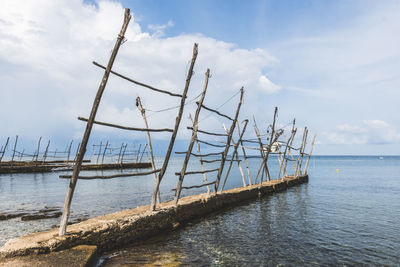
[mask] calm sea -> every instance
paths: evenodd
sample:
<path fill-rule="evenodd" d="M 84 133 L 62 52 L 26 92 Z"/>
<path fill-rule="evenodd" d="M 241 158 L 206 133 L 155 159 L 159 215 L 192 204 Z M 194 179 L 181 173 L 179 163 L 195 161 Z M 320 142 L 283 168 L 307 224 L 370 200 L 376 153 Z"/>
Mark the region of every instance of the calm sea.
<path fill-rule="evenodd" d="M 400 157 L 384 156 L 313 156 L 309 166 L 310 183 L 287 190 L 288 191 L 270 196 L 213 214 L 185 225 L 172 233 L 164 234 L 139 245 L 133 244 L 123 249 L 105 253 L 100 261 L 106 266 L 117 266 L 150 264 L 167 265 L 294 265 L 400 265 Z M 72 205 L 72 220 L 93 217 L 120 210 L 148 204 L 154 182 L 151 176 L 105 180 L 79 181 Z M 68 182 L 57 178 L 60 173 L 46 174 L 17 174 L 0 176 L 0 212 L 7 213 L 22 211 L 35 211 L 46 207 L 62 207 Z M 25 222 L 17 218 L 0 222 L 0 246 L 9 239 L 21 235 L 51 228 L 59 223 L 59 218 Z M 161 188 L 162 201 L 172 199 L 173 195 L 171 188 L 176 187 L 176 178 L 173 173 L 181 168 L 182 157 L 173 157 Z M 241 186 L 243 181 L 235 163 L 226 188 Z M 185 185 L 201 184 L 202 176 L 186 177 Z M 272 158 L 270 165 L 272 177 L 277 176 L 278 162 Z M 250 160 L 251 176 L 255 175 L 259 160 Z M 188 169 L 199 170 L 200 166 L 194 160 Z M 184 194 L 206 192 L 203 188 L 184 192 Z M 210 173 L 209 177 L 212 181 L 216 177 Z M 159 165 L 163 159 L 157 159 Z M 212 169 L 217 165 L 210 164 Z"/>

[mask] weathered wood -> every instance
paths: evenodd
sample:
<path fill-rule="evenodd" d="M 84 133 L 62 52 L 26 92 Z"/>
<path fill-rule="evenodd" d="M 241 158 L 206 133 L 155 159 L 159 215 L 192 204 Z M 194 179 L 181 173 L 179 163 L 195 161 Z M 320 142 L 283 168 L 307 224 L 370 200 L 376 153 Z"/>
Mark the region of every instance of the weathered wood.
<path fill-rule="evenodd" d="M 261 135 L 256 122 L 255 117 L 253 114 L 254 130 L 255 131 L 258 141 L 258 142 L 260 149 L 260 154 L 263 159 L 264 159 L 265 155 L 264 147 L 261 139 Z M 263 172 L 266 172 L 265 173 L 267 180 L 269 176 L 267 164 L 265 161 L 264 165 Z M 262 182 L 263 178 L 263 176 L 261 176 L 261 178 L 260 182 Z"/>
<path fill-rule="evenodd" d="M 141 155 L 139 162 L 142 162 L 142 159 L 148 145 L 146 143 L 145 145 Z"/>
<path fill-rule="evenodd" d="M 99 146 L 99 150 L 97 154 L 96 153 L 97 157 L 96 163 L 98 164 L 100 155 L 101 155 L 102 145 L 102 141 L 101 141 Z"/>
<path fill-rule="evenodd" d="M 196 138 L 197 152 L 199 156 L 199 159 L 202 171 L 204 171 L 206 170 L 204 164 L 203 165 L 203 160 L 201 154 L 200 145 L 199 141 L 200 142 L 196 134 Z M 208 180 L 207 175 L 206 173 L 203 173 L 204 180 L 206 184 L 208 184 Z M 209 195 L 211 191 L 209 185 L 207 185 L 207 192 Z M 189 116 L 192 123 L 193 124 L 194 122 L 192 117 L 191 115 Z"/>
<path fill-rule="evenodd" d="M 265 155 L 261 164 L 259 168 L 253 184 L 256 184 L 259 175 L 261 170 L 263 169 L 264 165 L 268 158 L 269 153 L 265 153 L 267 154 Z M 283 130 L 279 130 L 281 131 L 276 132 L 275 137 L 273 140 L 273 142 L 276 142 L 280 136 L 283 132 Z M 261 185 L 261 182 L 260 183 Z"/>
<path fill-rule="evenodd" d="M 244 139 L 243 141 L 242 139 L 242 142 L 253 143 L 259 144 L 259 141 L 249 140 Z"/>
<path fill-rule="evenodd" d="M 208 186 L 216 183 L 214 182 L 216 181 L 200 185 L 188 186 L 182 186 L 181 189 L 187 189 L 200 188 L 206 186 Z M 175 191 L 178 189 L 174 188 L 172 189 L 171 190 L 171 191 Z"/>
<path fill-rule="evenodd" d="M 18 135 L 16 135 L 16 138 L 14 146 L 13 153 L 11 161 L 12 163 L 14 160 L 15 153 L 18 140 Z"/>
<path fill-rule="evenodd" d="M 104 160 L 107 148 L 108 148 L 109 142 L 107 139 L 106 144 L 103 152 L 102 159 L 102 165 L 104 162 Z"/>
<path fill-rule="evenodd" d="M 97 121 L 93 121 L 94 124 L 102 125 L 120 129 L 136 131 L 140 131 L 147 132 L 147 129 L 143 128 L 131 127 L 122 126 L 114 124 L 103 122 Z M 171 129 L 166 128 L 163 128 L 159 129 L 148 129 L 148 131 L 153 132 L 173 132 L 173 130 Z M 88 119 L 82 117 L 78 117 L 78 120 L 85 121 L 86 121 L 87 123 Z"/>
<path fill-rule="evenodd" d="M 111 73 L 121 78 L 136 84 L 154 91 L 161 93 L 167 94 L 171 96 L 180 97 L 182 97 L 182 95 L 169 92 L 169 91 L 159 89 L 143 83 L 139 82 L 127 77 L 116 72 L 111 70 L 110 73 Z M 101 68 L 105 69 L 107 68 L 98 63 L 94 61 L 92 63 L 97 66 Z"/>
<path fill-rule="evenodd" d="M 192 125 L 192 134 L 188 149 L 183 163 L 182 168 L 179 174 L 177 188 L 174 199 L 175 205 L 177 205 L 179 200 L 180 195 L 183 181 L 186 173 L 187 165 L 189 162 L 194 143 L 197 138 L 198 120 L 201 108 L 206 94 L 210 72 L 208 68 L 205 74 L 205 81 L 204 86 L 195 114 Z"/>
<path fill-rule="evenodd" d="M 205 160 L 201 159 L 200 162 L 204 163 L 208 163 L 219 162 L 221 161 L 221 159 L 207 160 Z"/>
<path fill-rule="evenodd" d="M 304 175 L 308 174 L 307 173 L 307 169 L 308 165 L 312 152 L 314 144 L 316 137 L 316 133 L 313 137 L 312 144 L 311 142 L 310 152 L 309 152 L 305 167 L 303 174 Z"/>
<path fill-rule="evenodd" d="M 225 152 L 214 152 L 216 153 L 211 153 L 203 154 L 199 155 L 201 154 L 197 154 L 191 153 L 192 156 L 201 157 L 214 156 L 219 155 L 221 155 Z M 188 152 L 175 152 L 175 154 L 185 154 Z"/>
<path fill-rule="evenodd" d="M 308 130 L 306 126 L 305 129 L 303 136 L 303 140 L 301 148 L 298 159 L 298 165 L 295 172 L 295 177 L 299 176 L 299 175 L 301 171 L 301 167 L 303 159 L 305 147 L 306 147 L 308 132 Z"/>
<path fill-rule="evenodd" d="M 179 110 L 178 115 L 176 118 L 174 130 L 172 134 L 167 152 L 164 161 L 163 165 L 159 174 L 158 173 L 157 181 L 155 184 L 152 197 L 151 206 L 151 210 L 155 210 L 155 202 L 157 193 L 159 190 L 159 186 L 162 179 L 164 175 L 170 158 L 176 137 L 179 127 L 182 116 L 186 98 L 191 79 L 193 75 L 193 70 L 195 62 L 197 57 L 198 51 L 198 45 L 199 44 L 195 43 L 193 49 L 193 53 L 192 58 L 188 72 L 187 76 L 184 90 L 182 96 Z"/>
<path fill-rule="evenodd" d="M 219 147 L 225 147 L 225 145 L 218 145 L 214 144 L 204 141 L 197 139 L 196 140 L 196 141 L 202 143 L 206 144 L 210 146 Z"/>
<path fill-rule="evenodd" d="M 249 183 L 250 186 L 251 184 L 251 179 L 249 167 L 247 160 L 246 153 L 245 149 L 243 145 L 243 138 L 239 143 L 238 141 L 238 145 L 240 144 L 242 148 L 243 156 L 246 167 Z M 237 125 L 238 131 L 239 136 L 241 134 L 240 125 L 239 124 Z"/>
<path fill-rule="evenodd" d="M 186 175 L 199 174 L 203 174 L 213 172 L 218 171 L 219 168 L 217 168 L 215 169 L 206 170 L 198 171 L 185 172 L 184 174 Z M 175 175 L 178 176 L 180 175 L 180 172 L 175 172 Z"/>
<path fill-rule="evenodd" d="M 38 158 L 40 150 L 40 146 L 42 138 L 43 137 L 40 137 L 38 143 L 37 149 L 35 154 L 32 160 L 33 161 L 38 161 Z"/>
<path fill-rule="evenodd" d="M 229 175 L 233 162 L 233 161 L 235 154 L 238 160 L 239 158 L 237 154 L 237 151 L 239 146 L 234 145 L 234 150 L 232 154 L 232 158 L 229 164 L 228 169 L 225 176 L 224 180 L 221 187 L 220 192 L 222 192 L 226 183 L 228 175 Z M 245 122 L 243 129 L 240 135 L 237 143 L 239 144 L 243 136 L 247 126 L 248 122 L 248 120 L 243 121 Z M 244 186 L 246 185 L 245 183 L 243 171 L 242 173 L 243 180 L 244 182 Z M 233 139 L 230 140 L 234 143 Z M 240 164 L 240 162 L 237 163 Z"/>
<path fill-rule="evenodd" d="M 137 96 L 136 101 L 136 105 L 140 111 L 144 121 L 146 129 L 149 129 L 147 120 L 146 115 L 145 109 L 143 107 L 139 96 Z M 151 162 L 153 171 L 157 169 L 156 168 L 153 153 L 151 138 L 150 133 L 148 130 L 147 133 L 148 145 L 149 149 Z M 160 192 L 158 192 L 156 202 L 157 200 L 159 204 L 161 201 Z M 157 175 L 154 171 L 154 180 L 156 183 L 157 179 Z"/>
<path fill-rule="evenodd" d="M 7 147 L 9 142 L 10 137 L 8 137 L 6 142 L 4 146 L 4 148 L 1 154 L 0 158 L 0 162 L 1 162 L 3 158 Z"/>
<path fill-rule="evenodd" d="M 112 175 L 107 175 L 109 176 L 104 175 L 86 176 L 78 176 L 79 179 L 109 179 L 123 177 L 140 176 L 149 175 L 155 173 L 160 172 L 161 169 L 157 169 L 155 170 L 150 171 L 146 172 L 132 173 L 123 173 Z M 71 175 L 60 175 L 59 178 L 68 179 L 69 179 L 73 176 Z"/>
<path fill-rule="evenodd" d="M 226 134 L 222 134 L 209 132 L 200 130 L 197 129 L 197 132 L 210 135 L 221 136 L 229 136 Z M 187 127 L 187 129 L 192 130 L 193 130 L 193 127 Z"/>
<path fill-rule="evenodd" d="M 124 22 L 121 29 L 114 47 L 113 51 L 111 55 L 101 82 L 98 89 L 87 124 L 78 155 L 76 161 L 73 172 L 68 189 L 64 204 L 63 213 L 61 220 L 59 231 L 59 235 L 63 236 L 66 232 L 68 220 L 70 213 L 70 208 L 72 199 L 79 174 L 81 165 L 86 151 L 87 145 L 94 122 L 95 118 L 100 102 L 103 93 L 107 83 L 111 69 L 117 54 L 120 46 L 124 38 L 125 33 L 130 20 L 131 19 L 130 10 L 126 7 L 124 17 Z"/>
<path fill-rule="evenodd" d="M 275 142 L 273 142 L 273 137 L 275 132 L 275 128 L 277 113 L 278 109 L 279 108 L 275 107 L 274 112 L 273 123 L 271 127 L 271 131 L 270 142 L 266 154 L 270 154 L 272 146 Z M 267 177 L 269 181 L 271 179 L 270 174 L 268 169 L 267 168 L 268 177 Z M 268 155 L 266 160 L 265 165 L 268 166 L 267 162 L 268 160 Z"/>
<path fill-rule="evenodd" d="M 278 176 L 278 178 L 281 177 L 280 174 L 281 176 L 282 167 L 285 167 L 286 163 L 287 165 L 288 156 L 287 158 L 288 149 L 290 149 L 292 141 L 296 132 L 295 127 L 295 120 L 294 118 L 292 128 L 291 135 L 287 141 L 286 140 L 287 144 L 285 147 L 285 151 L 284 152 L 282 162 L 281 160 Z M 282 180 L 285 176 L 285 172 L 283 172 L 282 174 Z"/>
<path fill-rule="evenodd" d="M 224 167 L 225 161 L 229 150 L 232 137 L 234 130 L 236 126 L 236 122 L 237 122 L 240 110 L 243 100 L 244 89 L 243 86 L 240 90 L 240 98 L 236 111 L 235 116 L 230 128 L 229 133 L 227 137 L 227 142 L 222 158 L 219 170 L 217 176 L 215 186 L 215 193 L 219 192 L 218 191 L 220 181 Z"/>
<path fill-rule="evenodd" d="M 139 160 L 139 156 L 141 149 L 141 145 L 143 144 L 139 144 L 139 148 L 137 152 L 136 162 L 140 161 Z"/>
<path fill-rule="evenodd" d="M 202 109 L 203 108 L 207 110 L 215 113 L 232 121 L 233 121 L 233 119 L 226 115 L 221 113 L 216 110 L 210 108 L 204 105 L 202 105 Z M 197 106 L 199 103 L 200 102 L 196 102 Z"/>
<path fill-rule="evenodd" d="M 120 162 L 122 165 L 123 161 L 125 154 L 128 144 L 125 144 L 123 152 L 121 156 L 121 160 Z"/>
<path fill-rule="evenodd" d="M 50 140 L 49 140 L 44 153 L 43 158 L 43 162 L 47 161 L 46 160 L 49 147 L 50 143 Z"/>
<path fill-rule="evenodd" d="M 71 140 L 68 150 L 67 157 L 67 161 L 69 161 L 71 150 L 73 142 L 73 140 Z"/>

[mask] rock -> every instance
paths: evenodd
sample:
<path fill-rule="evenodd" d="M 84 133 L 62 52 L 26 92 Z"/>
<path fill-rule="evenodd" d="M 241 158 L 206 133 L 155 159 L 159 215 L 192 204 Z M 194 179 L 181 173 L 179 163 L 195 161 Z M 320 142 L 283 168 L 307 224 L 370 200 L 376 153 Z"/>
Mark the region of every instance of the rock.
<path fill-rule="evenodd" d="M 29 214 L 21 217 L 21 220 L 24 221 L 36 220 L 43 219 L 53 218 L 57 218 L 62 215 L 62 212 L 54 212 L 52 213 L 47 213 L 33 214 Z"/>

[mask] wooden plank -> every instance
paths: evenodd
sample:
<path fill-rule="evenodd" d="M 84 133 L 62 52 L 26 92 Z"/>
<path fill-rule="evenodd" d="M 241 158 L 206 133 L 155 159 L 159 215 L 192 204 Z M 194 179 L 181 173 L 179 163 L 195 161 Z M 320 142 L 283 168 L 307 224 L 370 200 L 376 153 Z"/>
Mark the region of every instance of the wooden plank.
<path fill-rule="evenodd" d="M 215 169 L 206 170 L 198 171 L 185 172 L 185 175 L 200 174 L 208 173 L 218 171 L 219 168 L 217 168 Z M 180 175 L 180 172 L 175 172 L 175 175 L 178 176 Z"/>
<path fill-rule="evenodd" d="M 210 108 L 204 105 L 202 105 L 202 109 L 203 108 L 207 110 L 215 113 L 232 121 L 233 121 L 233 119 L 226 115 L 221 113 L 216 110 Z M 199 102 L 196 102 L 196 104 L 199 104 Z"/>
<path fill-rule="evenodd" d="M 123 177 L 140 176 L 149 175 L 155 173 L 160 172 L 161 169 L 157 169 L 155 170 L 150 171 L 146 172 L 130 173 L 123 173 L 112 175 L 107 175 L 109 176 L 104 175 L 86 176 L 78 176 L 79 179 L 109 179 Z M 69 179 L 73 176 L 71 175 L 60 175 L 59 178 L 68 179 Z"/>
<path fill-rule="evenodd" d="M 181 189 L 187 189 L 200 188 L 206 186 L 208 186 L 216 183 L 214 182 L 216 181 L 200 185 L 188 186 L 182 186 Z M 171 190 L 171 191 L 175 191 L 178 189 L 174 188 L 172 189 Z"/>
<path fill-rule="evenodd" d="M 229 136 L 226 134 L 222 134 L 209 132 L 200 130 L 197 129 L 197 132 L 210 135 L 221 136 Z M 192 130 L 193 130 L 193 127 L 187 127 L 187 129 Z"/>
<path fill-rule="evenodd" d="M 225 147 L 225 145 L 218 145 L 214 144 L 204 141 L 197 139 L 195 140 L 198 141 L 198 142 L 206 144 L 210 146 L 219 147 Z"/>

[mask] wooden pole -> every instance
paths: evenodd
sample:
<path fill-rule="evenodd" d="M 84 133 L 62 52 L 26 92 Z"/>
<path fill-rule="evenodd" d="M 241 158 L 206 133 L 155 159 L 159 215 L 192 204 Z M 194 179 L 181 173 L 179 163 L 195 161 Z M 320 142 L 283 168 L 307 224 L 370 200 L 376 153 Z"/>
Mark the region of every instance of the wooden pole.
<path fill-rule="evenodd" d="M 197 57 L 198 51 L 198 45 L 196 42 L 194 45 L 192 58 L 191 62 L 187 76 L 184 90 L 181 99 L 180 109 L 176 118 L 174 130 L 172 134 L 167 152 L 164 161 L 163 165 L 159 174 L 158 175 L 157 180 L 154 187 L 151 204 L 151 210 L 155 210 L 157 192 L 159 191 L 159 186 L 162 179 L 165 173 L 172 151 L 180 123 L 183 112 L 184 107 L 187 94 L 191 79 L 193 75 L 193 70 L 195 62 Z"/>
<path fill-rule="evenodd" d="M 67 159 L 67 161 L 69 161 L 71 149 L 72 148 L 73 140 L 71 140 L 68 150 Z"/>
<path fill-rule="evenodd" d="M 316 137 L 316 133 L 313 137 L 312 144 L 311 142 L 310 152 L 309 152 L 305 167 L 303 174 L 304 175 L 308 174 L 307 173 L 307 169 L 308 165 L 312 152 L 314 144 Z"/>
<path fill-rule="evenodd" d="M 144 148 L 141 155 L 139 162 L 142 162 L 142 159 L 145 152 L 146 152 L 147 144 L 145 144 Z"/>
<path fill-rule="evenodd" d="M 141 151 L 141 145 L 143 144 L 139 144 L 139 148 L 137 152 L 136 163 L 138 163 L 139 159 L 140 149 Z"/>
<path fill-rule="evenodd" d="M 238 144 L 239 144 L 243 136 L 247 126 L 248 120 L 243 121 L 245 122 L 243 129 L 239 137 L 237 144 L 237 145 L 234 146 L 234 151 L 233 151 L 231 160 L 229 164 L 228 169 L 225 176 L 222 186 L 220 190 L 220 192 L 222 192 L 226 183 L 227 179 L 228 176 L 232 166 L 235 155 L 236 155 L 237 159 L 239 159 L 238 154 L 237 156 L 237 151 L 239 146 Z M 243 173 L 242 174 L 244 186 L 246 186 Z M 233 138 L 232 140 L 233 144 L 234 144 Z M 238 163 L 239 164 L 240 164 L 239 160 Z"/>
<path fill-rule="evenodd" d="M 145 112 L 145 110 L 143 107 L 139 96 L 137 96 L 136 101 L 136 105 L 140 111 L 144 121 L 146 129 L 149 129 L 148 124 Z M 152 169 L 153 171 L 157 169 L 156 168 L 153 154 L 151 138 L 150 133 L 148 130 L 147 133 L 148 145 L 150 154 Z M 159 190 L 157 196 L 158 203 L 162 202 L 161 201 L 160 194 Z M 154 181 L 156 182 L 157 178 L 157 174 L 155 173 L 153 173 L 154 177 Z"/>
<path fill-rule="evenodd" d="M 122 155 L 122 150 L 124 146 L 124 143 L 122 143 L 120 149 L 120 153 L 119 151 L 117 162 L 120 163 L 121 153 Z"/>
<path fill-rule="evenodd" d="M 249 185 L 251 185 L 251 179 L 249 166 L 247 160 L 246 152 L 243 144 L 243 140 L 241 140 L 240 143 L 242 149 L 244 161 L 246 166 L 247 173 L 249 182 Z M 240 136 L 241 130 L 240 131 L 240 126 L 239 124 L 237 125 L 238 129 L 238 133 Z M 239 146 L 239 143 L 238 144 Z"/>
<path fill-rule="evenodd" d="M 121 161 L 120 164 L 123 164 L 123 161 L 125 154 L 128 144 L 125 144 L 123 152 L 121 157 Z"/>
<path fill-rule="evenodd" d="M 97 156 L 96 164 L 98 164 L 101 153 L 102 146 L 102 142 L 101 140 L 99 147 L 98 153 L 96 154 Z"/>
<path fill-rule="evenodd" d="M 5 145 L 0 158 L 0 163 L 2 160 L 4 155 L 9 142 L 10 137 L 8 137 Z"/>
<path fill-rule="evenodd" d="M 75 162 L 76 162 L 78 154 L 78 152 L 80 149 L 81 143 L 79 143 L 77 147 L 77 150 L 75 154 L 74 161 Z"/>
<path fill-rule="evenodd" d="M 33 158 L 33 161 L 38 161 L 39 152 L 40 148 L 40 145 L 42 137 L 40 137 L 38 143 L 37 150 Z"/>
<path fill-rule="evenodd" d="M 177 187 L 175 192 L 175 196 L 174 201 L 177 206 L 178 202 L 182 188 L 182 184 L 184 179 L 184 177 L 193 147 L 194 143 L 197 138 L 198 121 L 201 108 L 206 94 L 210 72 L 208 68 L 205 74 L 205 81 L 204 88 L 201 95 L 195 114 L 193 122 L 193 127 L 191 139 L 189 145 L 183 164 L 181 171 L 179 175 Z"/>
<path fill-rule="evenodd" d="M 229 150 L 232 137 L 232 135 L 236 126 L 236 122 L 237 122 L 240 110 L 243 100 L 244 89 L 243 86 L 240 90 L 240 99 L 237 107 L 235 116 L 228 134 L 226 145 L 225 149 L 222 155 L 221 162 L 217 176 L 215 186 L 215 195 L 218 191 L 219 185 L 222 174 L 224 167 L 225 161 Z"/>
<path fill-rule="evenodd" d="M 299 176 L 301 169 L 304 153 L 307 142 L 308 131 L 307 127 L 304 128 L 307 130 L 305 130 L 303 138 L 303 143 L 301 148 L 300 151 L 299 158 L 300 156 L 298 167 L 296 171 L 296 172 L 295 176 Z"/>
<path fill-rule="evenodd" d="M 47 161 L 46 160 L 49 147 L 50 143 L 50 140 L 49 140 L 44 153 L 43 158 L 43 162 Z"/>
<path fill-rule="evenodd" d="M 282 169 L 282 167 L 286 168 L 287 159 L 288 155 L 287 154 L 289 148 L 290 150 L 291 143 L 293 139 L 296 132 L 295 129 L 295 120 L 294 118 L 293 122 L 291 134 L 290 138 L 285 142 L 287 143 L 285 149 L 283 156 L 282 162 L 281 162 L 279 171 L 278 175 L 278 179 L 280 177 Z M 282 180 L 285 175 L 285 170 L 282 174 Z"/>
<path fill-rule="evenodd" d="M 265 156 L 265 153 L 261 138 L 261 135 L 256 122 L 254 114 L 253 116 L 254 126 L 254 130 L 256 134 L 260 148 L 260 153 L 262 158 L 266 157 Z M 267 180 L 269 176 L 267 164 L 265 162 L 263 170 L 265 172 L 266 178 Z M 261 183 L 263 179 L 263 174 L 261 177 Z M 254 182 L 255 185 L 256 181 L 256 179 Z"/>
<path fill-rule="evenodd" d="M 102 157 L 102 162 L 101 162 L 103 165 L 104 161 L 104 160 L 107 148 L 108 148 L 109 142 L 108 140 L 107 140 L 104 150 Z"/>
<path fill-rule="evenodd" d="M 12 163 L 14 160 L 14 158 L 17 145 L 18 139 L 18 135 L 16 135 L 15 143 L 14 146 L 13 153 L 11 161 Z"/>
<path fill-rule="evenodd" d="M 59 235 L 62 236 L 66 233 L 67 224 L 70 213 L 70 208 L 73 195 L 75 187 L 77 182 L 82 162 L 86 151 L 87 145 L 96 115 L 100 102 L 103 93 L 106 86 L 111 69 L 117 54 L 120 46 L 124 38 L 125 33 L 130 20 L 131 19 L 130 10 L 126 7 L 125 11 L 123 24 L 112 53 L 110 58 L 108 64 L 97 92 L 86 128 L 82 141 L 79 152 L 77 156 L 76 161 L 73 172 L 68 189 L 64 204 L 63 212 L 60 225 L 59 231 Z"/>
<path fill-rule="evenodd" d="M 301 156 L 304 143 L 304 138 L 306 135 L 307 127 L 305 127 L 303 132 L 302 141 L 300 146 L 299 153 L 296 160 L 296 165 L 294 171 L 294 175 L 296 178 L 297 174 L 298 166 L 299 166 L 300 158 Z"/>

